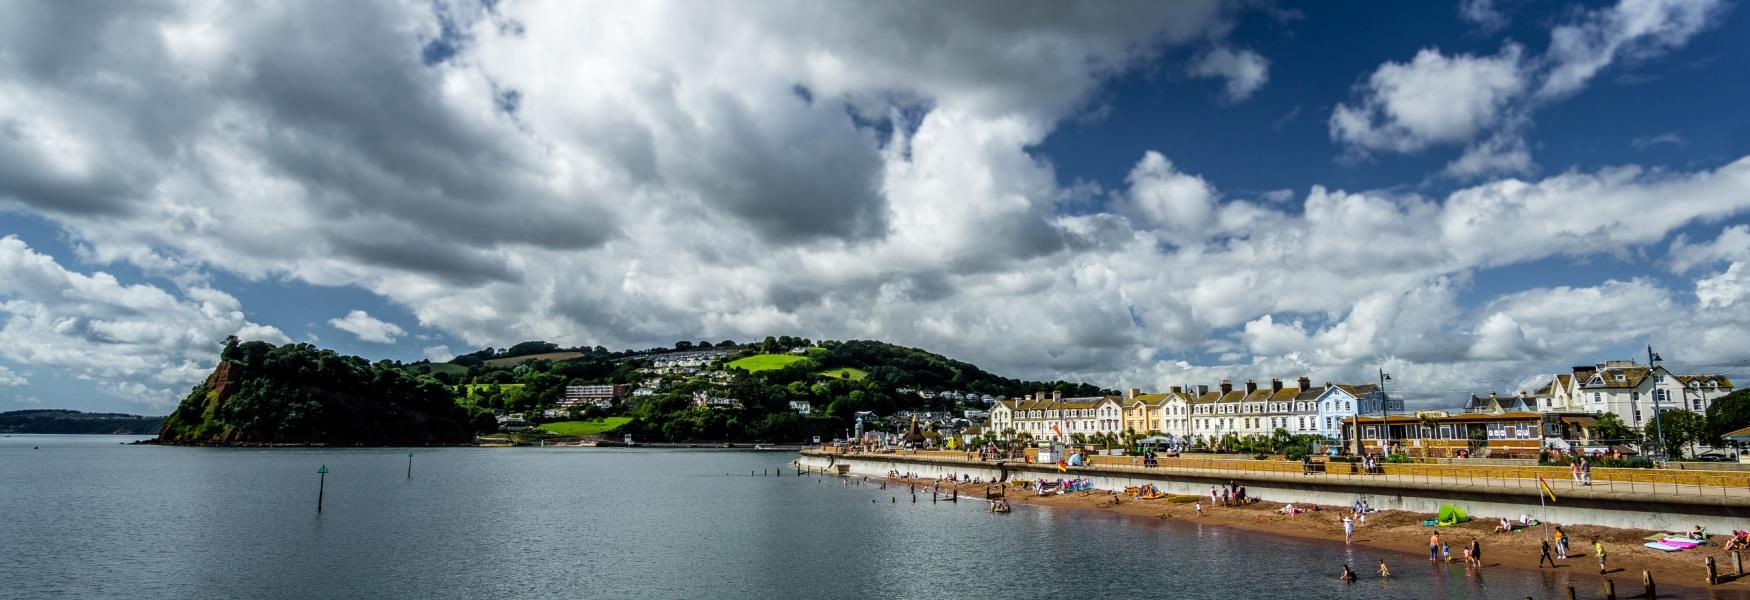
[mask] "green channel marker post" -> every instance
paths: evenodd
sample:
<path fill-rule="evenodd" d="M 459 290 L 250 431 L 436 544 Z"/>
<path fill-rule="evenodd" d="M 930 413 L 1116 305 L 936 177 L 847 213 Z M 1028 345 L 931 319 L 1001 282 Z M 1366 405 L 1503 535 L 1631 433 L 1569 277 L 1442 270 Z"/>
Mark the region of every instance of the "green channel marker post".
<path fill-rule="evenodd" d="M 323 465 L 318 469 L 319 477 L 319 490 L 317 511 L 319 514 L 322 512 L 323 498 L 325 487 L 325 476 L 329 471 L 325 465 Z"/>

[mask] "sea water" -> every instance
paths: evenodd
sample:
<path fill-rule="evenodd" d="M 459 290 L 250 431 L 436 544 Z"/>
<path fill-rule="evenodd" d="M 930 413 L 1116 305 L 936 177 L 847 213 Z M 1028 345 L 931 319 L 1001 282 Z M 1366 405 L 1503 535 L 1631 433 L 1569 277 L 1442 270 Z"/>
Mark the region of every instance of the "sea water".
<path fill-rule="evenodd" d="M 1471 575 L 1459 564 L 1430 565 L 1425 558 L 1169 520 L 1017 505 L 1011 514 L 991 514 L 981 501 L 933 502 L 923 493 L 914 504 L 906 489 L 794 474 L 792 453 L 706 450 L 540 448 L 238 449 L 124 445 L 129 437 L 0 435 L 0 597 L 259 598 L 1210 598 L 1556 598 L 1572 576 L 1583 597 L 1596 595 L 1596 576 L 1489 569 Z M 1336 576 L 1346 562 L 1362 577 L 1345 585 Z M 1393 567 L 1389 582 L 1373 576 L 1381 556 Z M 320 479 L 323 511 L 315 510 Z"/>

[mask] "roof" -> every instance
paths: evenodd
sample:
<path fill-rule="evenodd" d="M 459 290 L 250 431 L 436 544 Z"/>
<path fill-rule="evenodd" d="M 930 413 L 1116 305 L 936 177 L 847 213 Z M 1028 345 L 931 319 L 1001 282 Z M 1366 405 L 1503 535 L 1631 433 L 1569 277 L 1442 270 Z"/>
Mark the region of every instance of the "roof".
<path fill-rule="evenodd" d="M 1581 389 L 1630 389 L 1639 387 L 1644 380 L 1649 376 L 1651 369 L 1644 366 L 1634 367 L 1611 367 L 1598 370 L 1591 375 L 1600 379 L 1601 383 L 1593 383 L 1592 377 L 1585 378 L 1580 384 Z"/>
<path fill-rule="evenodd" d="M 1750 427 L 1746 427 L 1744 428 L 1725 433 L 1721 437 L 1729 441 L 1750 441 Z"/>
<path fill-rule="evenodd" d="M 1710 382 L 1715 384 L 1716 388 L 1731 388 L 1733 387 L 1730 381 L 1726 376 L 1719 374 L 1692 374 L 1690 375 L 1675 375 L 1674 377 L 1683 385 L 1687 387 L 1694 383 L 1698 383 L 1703 386 L 1707 386 Z"/>

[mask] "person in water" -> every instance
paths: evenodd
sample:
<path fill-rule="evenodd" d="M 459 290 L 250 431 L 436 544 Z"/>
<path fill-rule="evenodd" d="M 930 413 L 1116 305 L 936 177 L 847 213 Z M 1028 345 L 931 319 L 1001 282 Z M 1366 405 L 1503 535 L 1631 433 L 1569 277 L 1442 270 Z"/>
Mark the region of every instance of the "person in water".
<path fill-rule="evenodd" d="M 1347 583 L 1353 582 L 1356 580 L 1356 576 L 1349 566 L 1346 563 L 1342 568 L 1340 576 L 1340 581 Z"/>
<path fill-rule="evenodd" d="M 1378 575 L 1382 578 L 1390 578 L 1390 572 L 1384 560 L 1380 558 L 1378 565 Z"/>

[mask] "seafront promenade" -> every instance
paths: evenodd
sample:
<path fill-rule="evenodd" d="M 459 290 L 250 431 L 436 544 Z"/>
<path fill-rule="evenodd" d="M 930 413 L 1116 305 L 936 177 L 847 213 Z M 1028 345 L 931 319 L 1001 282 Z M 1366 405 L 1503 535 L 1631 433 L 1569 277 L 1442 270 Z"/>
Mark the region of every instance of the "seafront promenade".
<path fill-rule="evenodd" d="M 1594 469 L 1594 485 L 1576 485 L 1562 468 L 1559 479 L 1544 475 L 1559 500 L 1540 506 L 1536 476 L 1545 468 L 1450 465 L 1386 465 L 1383 473 L 1305 472 L 1297 462 L 1189 458 L 1162 459 L 1160 466 L 1130 465 L 1126 457 L 1100 457 L 1093 465 L 1060 468 L 1055 464 L 969 459 L 965 452 L 879 452 L 847 453 L 813 448 L 802 452 L 799 467 L 861 475 L 881 475 L 893 470 L 928 477 L 956 474 L 992 480 L 1086 478 L 1098 489 L 1109 490 L 1151 484 L 1171 494 L 1206 496 L 1211 488 L 1238 481 L 1256 496 L 1273 501 L 1345 506 L 1361 498 L 1382 509 L 1434 514 L 1442 504 L 1460 504 L 1476 518 L 1516 517 L 1522 514 L 1542 514 L 1551 521 L 1625 528 L 1682 531 L 1699 523 L 1716 532 L 1743 528 L 1750 523 L 1750 489 L 1732 484 L 1742 481 L 1740 473 L 1672 472 L 1643 474 L 1648 480 L 1600 478 L 1602 469 Z"/>

